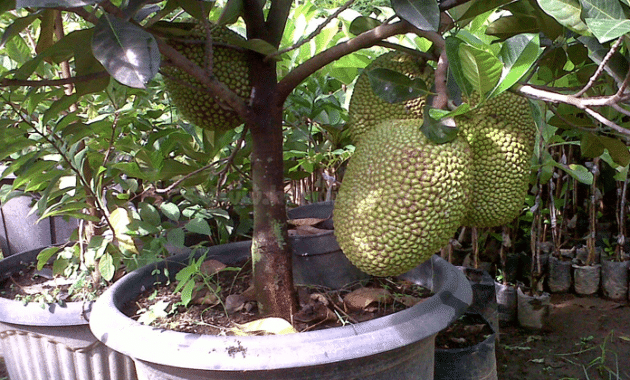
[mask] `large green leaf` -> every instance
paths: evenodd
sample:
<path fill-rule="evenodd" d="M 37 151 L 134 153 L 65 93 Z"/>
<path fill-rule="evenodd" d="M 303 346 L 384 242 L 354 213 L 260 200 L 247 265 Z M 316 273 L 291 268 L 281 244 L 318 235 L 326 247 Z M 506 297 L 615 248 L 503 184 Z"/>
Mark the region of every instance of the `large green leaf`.
<path fill-rule="evenodd" d="M 503 40 L 523 33 L 534 33 L 538 32 L 540 28 L 537 24 L 537 20 L 534 16 L 526 15 L 512 15 L 501 17 L 489 24 L 486 30 L 486 34 L 495 36 Z"/>
<path fill-rule="evenodd" d="M 375 68 L 367 72 L 370 84 L 375 94 L 388 103 L 398 103 L 417 98 L 428 93 L 427 86 L 423 80 L 418 78 L 412 79 L 401 73 L 389 69 L 381 68 Z"/>
<path fill-rule="evenodd" d="M 160 66 L 160 55 L 157 44 L 153 36 L 140 27 L 129 22 L 104 14 L 95 28 L 92 43 L 92 51 L 95 57 L 116 80 L 125 85 L 136 88 L 146 88 L 146 84 L 157 74 Z"/>
<path fill-rule="evenodd" d="M 15 19 L 4 31 L 0 40 L 0 48 L 4 47 L 7 42 L 12 38 L 16 36 L 36 20 L 37 20 L 40 15 L 36 13 L 34 13 L 27 16 Z"/>
<path fill-rule="evenodd" d="M 468 20 L 473 18 L 486 12 L 500 7 L 513 1 L 514 0 L 472 0 L 451 9 L 447 12 L 457 21 L 464 20 Z"/>
<path fill-rule="evenodd" d="M 578 0 L 537 0 L 538 3 L 542 10 L 557 20 L 560 24 L 577 33 L 583 35 L 588 35 L 589 33 L 587 26 L 581 19 L 581 6 Z"/>
<path fill-rule="evenodd" d="M 431 31 L 437 31 L 440 24 L 440 12 L 437 0 L 391 0 L 391 6 L 399 17 L 405 20 L 420 30 Z"/>
<path fill-rule="evenodd" d="M 204 235 L 212 235 L 211 229 L 208 223 L 205 219 L 199 218 L 195 218 L 191 220 L 184 226 L 188 231 Z"/>
<path fill-rule="evenodd" d="M 459 57 L 461 61 L 463 74 L 466 79 L 472 86 L 476 90 L 483 96 L 494 88 L 500 79 L 503 66 L 500 60 L 492 54 L 486 51 L 466 44 L 461 44 L 459 50 Z"/>
<path fill-rule="evenodd" d="M 459 47 L 465 43 L 457 37 L 446 37 L 446 50 L 449 63 L 449 72 L 451 77 L 454 78 L 457 85 L 462 94 L 467 96 L 472 93 L 472 86 L 466 79 L 463 71 L 463 67 L 459 57 Z"/>
<path fill-rule="evenodd" d="M 499 85 L 492 93 L 498 94 L 510 88 L 530 70 L 542 52 L 538 34 L 521 34 L 508 39 L 504 42 L 499 56 L 503 64 L 503 70 Z"/>
<path fill-rule="evenodd" d="M 606 20 L 622 20 L 627 18 L 620 2 L 616 0 L 580 0 L 581 5 L 584 18 L 592 18 Z"/>
<path fill-rule="evenodd" d="M 235 23 L 243 12 L 243 0 L 228 0 L 223 9 L 219 18 L 217 22 L 220 25 L 227 25 Z"/>
<path fill-rule="evenodd" d="M 625 57 L 618 52 L 609 57 L 606 65 L 605 66 L 605 70 L 619 85 L 624 82 L 629 66 L 628 62 Z M 608 54 L 609 50 L 610 49 L 600 44 L 595 37 L 582 36 L 577 39 L 589 48 L 589 56 L 598 66 L 602 62 L 604 57 Z"/>
<path fill-rule="evenodd" d="M 591 18 L 586 18 L 585 21 L 591 31 L 601 44 L 617 38 L 629 32 L 630 32 L 630 20 L 606 20 Z"/>

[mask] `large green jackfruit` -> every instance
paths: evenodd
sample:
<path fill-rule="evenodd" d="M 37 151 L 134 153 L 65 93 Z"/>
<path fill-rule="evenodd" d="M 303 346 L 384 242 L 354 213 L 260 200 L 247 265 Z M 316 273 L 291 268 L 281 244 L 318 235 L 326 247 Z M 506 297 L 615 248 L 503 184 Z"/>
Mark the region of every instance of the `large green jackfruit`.
<path fill-rule="evenodd" d="M 363 134 L 385 120 L 402 119 L 413 119 L 422 118 L 423 109 L 426 101 L 426 95 L 400 103 L 388 103 L 375 94 L 371 86 L 367 72 L 376 68 L 386 68 L 405 75 L 411 79 L 422 78 L 430 89 L 434 79 L 433 68 L 427 65 L 425 61 L 415 56 L 402 52 L 394 51 L 383 54 L 370 63 L 358 77 L 349 104 L 349 125 L 351 136 L 354 142 L 358 142 Z"/>
<path fill-rule="evenodd" d="M 408 271 L 427 259 L 447 243 L 459 227 L 467 209 L 470 186 L 468 171 L 471 155 L 467 142 L 458 138 L 446 144 L 436 144 L 427 139 L 420 129 L 422 119 L 384 121 L 364 135 L 349 164 L 335 203 L 333 215 L 336 237 L 342 250 L 353 264 L 368 274 L 379 276 L 397 275 Z"/>
<path fill-rule="evenodd" d="M 238 115 L 225 104 L 220 103 L 209 93 L 205 90 L 199 81 L 182 70 L 174 66 L 167 66 L 163 68 L 166 89 L 176 107 L 185 119 L 202 128 L 212 130 L 223 131 L 232 129 L 243 123 Z M 217 79 L 245 100 L 249 98 L 251 91 L 250 76 L 246 53 L 242 50 L 229 45 L 236 40 L 244 40 L 241 36 L 226 27 L 211 25 L 211 35 L 213 44 L 212 53 L 212 72 Z M 199 24 L 192 29 L 191 34 L 186 36 L 184 40 L 170 40 L 169 44 L 186 57 L 203 68 L 207 66 L 206 39 L 207 34 L 203 25 Z"/>
<path fill-rule="evenodd" d="M 528 188 L 530 161 L 533 152 L 537 129 L 527 99 L 510 92 L 506 92 L 487 101 L 478 108 L 456 119 L 457 124 L 462 134 L 469 143 L 472 152 L 471 181 L 472 185 L 470 207 L 462 225 L 474 227 L 493 227 L 508 223 L 518 216 L 522 209 Z M 479 97 L 474 95 L 468 102 L 472 105 L 477 105 Z"/>

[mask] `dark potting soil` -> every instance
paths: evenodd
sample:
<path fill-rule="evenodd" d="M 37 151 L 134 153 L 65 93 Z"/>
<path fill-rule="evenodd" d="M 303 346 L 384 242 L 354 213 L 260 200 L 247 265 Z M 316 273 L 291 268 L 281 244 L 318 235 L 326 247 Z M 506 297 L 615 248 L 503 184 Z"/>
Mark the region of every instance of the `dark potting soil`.
<path fill-rule="evenodd" d="M 181 298 L 179 293 L 174 293 L 176 283 L 164 284 L 144 293 L 136 300 L 126 306 L 123 312 L 131 318 L 138 319 L 144 313 L 151 310 L 162 313 L 162 317 L 156 318 L 151 322 L 152 326 L 176 331 L 201 334 L 233 334 L 232 327 L 259 319 L 260 317 L 251 285 L 251 267 L 248 262 L 241 271 L 221 271 L 214 275 L 212 282 L 215 291 L 200 290 L 198 294 L 198 303 L 193 302 L 187 307 L 179 305 Z M 356 323 L 391 314 L 405 309 L 423 301 L 431 295 L 430 291 L 413 283 L 386 278 L 374 278 L 364 284 L 352 284 L 341 289 L 335 290 L 314 286 L 297 286 L 300 310 L 295 316 L 294 327 L 298 332 L 334 327 Z"/>
<path fill-rule="evenodd" d="M 436 337 L 435 344 L 436 349 L 453 349 L 470 347 L 478 344 L 482 342 L 493 333 L 491 328 L 480 316 L 472 314 L 465 314 L 445 329 L 439 332 Z"/>

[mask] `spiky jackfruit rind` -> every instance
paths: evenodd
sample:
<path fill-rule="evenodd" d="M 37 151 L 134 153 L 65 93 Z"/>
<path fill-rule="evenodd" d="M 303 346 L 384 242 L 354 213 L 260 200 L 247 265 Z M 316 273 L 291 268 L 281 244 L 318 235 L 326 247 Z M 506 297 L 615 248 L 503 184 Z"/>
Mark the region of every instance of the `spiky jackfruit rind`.
<path fill-rule="evenodd" d="M 426 101 L 426 95 L 400 103 L 389 103 L 380 98 L 372 89 L 368 75 L 369 70 L 377 68 L 386 68 L 405 75 L 411 79 L 421 78 L 425 81 L 429 89 L 432 85 L 434 76 L 433 69 L 422 59 L 407 53 L 396 51 L 383 54 L 370 63 L 358 77 L 349 104 L 349 125 L 351 137 L 354 142 L 358 142 L 366 132 L 378 125 L 385 120 L 422 118 L 424 105 Z"/>
<path fill-rule="evenodd" d="M 241 125 L 242 121 L 238 115 L 226 105 L 219 102 L 209 93 L 203 89 L 203 85 L 196 79 L 179 68 L 172 66 L 163 67 L 165 86 L 175 106 L 185 119 L 201 128 L 217 131 L 226 131 Z M 225 27 L 211 25 L 211 34 L 213 43 L 212 54 L 212 72 L 216 78 L 243 99 L 247 100 L 251 92 L 250 74 L 246 54 L 243 50 L 229 46 L 234 40 L 244 40 L 239 34 Z M 186 36 L 186 40 L 170 40 L 169 44 L 189 59 L 200 66 L 205 67 L 208 61 L 206 51 L 206 32 L 203 25 L 198 25 L 193 28 L 190 34 Z"/>
<path fill-rule="evenodd" d="M 456 231 L 467 210 L 469 187 L 468 169 L 470 165 L 470 150 L 465 140 L 457 139 L 445 144 L 436 144 L 427 139 L 420 130 L 422 119 L 385 121 L 366 133 L 350 161 L 339 193 L 335 202 L 333 217 L 336 237 L 343 252 L 353 264 L 366 273 L 377 276 L 388 276 L 401 274 L 424 262 L 446 244 Z"/>
<path fill-rule="evenodd" d="M 530 162 L 536 140 L 537 130 L 527 99 L 510 92 L 504 92 L 498 96 L 490 99 L 471 112 L 455 119 L 462 135 L 468 142 L 472 152 L 471 181 L 472 187 L 469 211 L 461 225 L 473 227 L 494 227 L 506 224 L 514 220 L 521 212 L 528 189 Z M 474 95 L 467 101 L 474 107 L 479 101 L 479 95 Z"/>

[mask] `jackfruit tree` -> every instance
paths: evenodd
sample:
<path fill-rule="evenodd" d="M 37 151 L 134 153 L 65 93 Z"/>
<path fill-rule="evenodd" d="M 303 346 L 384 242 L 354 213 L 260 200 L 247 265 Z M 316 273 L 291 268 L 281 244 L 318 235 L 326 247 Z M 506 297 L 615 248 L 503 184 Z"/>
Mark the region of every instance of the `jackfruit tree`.
<path fill-rule="evenodd" d="M 522 0 L 489 4 L 483 0 L 391 1 L 392 9 L 371 9 L 375 17 L 362 17 L 344 8 L 329 12 L 315 23 L 313 17 L 289 18 L 295 9 L 317 9 L 314 4 L 284 0 L 172 1 L 155 3 L 142 0 L 117 2 L 90 0 L 19 0 L 1 2 L 2 25 L 0 83 L 4 88 L 29 87 L 23 103 L 28 110 L 43 99 L 53 104 L 35 120 L 45 131 L 73 120 L 75 103 L 120 96 L 110 78 L 129 88 L 128 96 L 135 98 L 134 106 L 141 107 L 144 88 L 158 86 L 160 78 L 170 82 L 174 106 L 193 123 L 219 133 L 243 122 L 252 146 L 251 159 L 254 283 L 262 312 L 290 320 L 298 306 L 292 280 L 291 252 L 287 236 L 283 158 L 283 107 L 288 96 L 302 81 L 322 69 L 348 76 L 388 49 L 409 49 L 422 53 L 434 70 L 434 83 L 427 86 L 435 96 L 422 107 L 421 135 L 417 133 L 419 108 L 411 105 L 400 108 L 406 113 L 387 126 L 387 120 L 375 122 L 357 143 L 356 163 L 352 163 L 347 183 L 353 184 L 360 170 L 393 171 L 375 179 L 379 191 L 388 191 L 382 206 L 398 194 L 386 187 L 388 178 L 402 188 L 415 178 L 393 170 L 403 166 L 405 154 L 420 156 L 418 145 L 434 153 L 433 167 L 418 159 L 415 173 L 433 173 L 445 183 L 427 183 L 431 199 L 422 198 L 423 191 L 414 189 L 412 197 L 399 199 L 417 207 L 424 201 L 426 218 L 434 218 L 447 208 L 461 214 L 462 204 L 448 203 L 464 197 L 464 186 L 444 171 L 461 167 L 437 152 L 453 152 L 445 156 L 461 157 L 453 149 L 468 143 L 472 155 L 480 149 L 471 126 L 477 116 L 465 116 L 466 104 L 456 108 L 458 92 L 445 84 L 449 77 L 466 99 L 475 91 L 489 105 L 506 90 L 547 102 L 549 108 L 536 111 L 537 122 L 546 127 L 547 121 L 578 131 L 586 128 L 609 137 L 628 136 L 627 130 L 619 125 L 626 110 L 619 105 L 626 100 L 627 52 L 622 43 L 628 32 L 623 22 L 625 5 L 618 0 L 592 0 L 587 7 L 540 8 L 539 2 Z M 179 21 L 192 19 L 208 28 L 210 20 L 241 34 L 241 42 L 219 42 L 221 36 L 205 33 L 192 37 L 179 27 Z M 482 180 L 472 172 L 471 189 L 478 188 L 477 205 L 485 199 Z M 388 250 L 388 259 L 407 267 L 411 261 Z M 376 161 L 377 155 L 400 153 L 399 161 Z M 377 99 L 362 108 L 384 114 Z M 440 244 L 423 238 L 417 244 L 429 250 Z M 413 220 L 410 237 L 425 236 L 416 230 L 423 223 Z M 586 81 L 590 84 L 573 96 L 566 92 Z M 449 129 L 453 118 L 461 122 L 461 131 Z M 184 42 L 203 46 L 203 50 L 183 48 Z M 451 231 L 454 221 L 446 218 L 443 231 Z M 574 174 L 571 166 L 555 162 L 557 167 Z M 361 147 L 362 139 L 383 140 Z M 286 34 L 299 32 L 302 38 L 290 40 Z M 373 156 L 378 165 L 370 166 L 364 158 Z M 348 203 L 362 195 L 346 193 Z M 467 215 L 471 223 L 488 218 Z M 389 227 L 384 220 L 379 226 L 384 235 Z M 560 123 L 546 111 L 559 112 Z M 360 93 L 366 79 L 361 79 L 355 92 Z M 399 92 L 395 83 L 383 91 Z M 611 107 L 609 113 L 598 112 L 601 106 Z M 407 234 L 405 225 L 391 224 Z M 554 92 L 540 85 L 559 86 Z M 575 106 L 568 111 L 557 104 Z M 398 209 L 398 217 L 403 217 L 406 209 Z M 249 86 L 241 73 L 246 69 Z M 337 36 L 352 30 L 353 36 Z M 499 218 L 513 217 L 512 211 Z M 352 79 L 343 84 L 352 87 Z M 579 108 L 579 117 L 571 116 Z M 128 168 L 121 162 L 116 168 Z M 394 272 L 378 269 L 382 274 Z"/>

